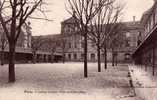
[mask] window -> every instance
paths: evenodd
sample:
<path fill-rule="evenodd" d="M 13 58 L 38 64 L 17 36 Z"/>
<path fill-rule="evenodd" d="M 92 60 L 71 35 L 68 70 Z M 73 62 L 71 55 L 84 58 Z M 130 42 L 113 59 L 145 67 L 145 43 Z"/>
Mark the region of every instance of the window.
<path fill-rule="evenodd" d="M 155 13 L 155 23 L 157 23 L 157 13 Z M 156 10 L 155 12 L 157 12 L 157 7 Z"/>
<path fill-rule="evenodd" d="M 69 48 L 72 48 L 72 46 L 70 42 L 69 44 Z"/>
<path fill-rule="evenodd" d="M 125 47 L 130 47 L 130 45 L 129 40 L 126 40 Z"/>
<path fill-rule="evenodd" d="M 139 33 L 139 37 L 143 36 L 142 35 L 140 31 Z"/>
<path fill-rule="evenodd" d="M 91 60 L 95 60 L 95 54 L 92 53 L 91 56 Z"/>
<path fill-rule="evenodd" d="M 73 30 L 71 30 L 73 29 L 69 27 L 69 31 L 71 34 Z"/>
<path fill-rule="evenodd" d="M 141 43 L 141 40 L 138 40 L 137 45 L 138 47 Z"/>
<path fill-rule="evenodd" d="M 104 59 L 105 58 L 105 54 L 101 54 L 101 59 Z"/>
<path fill-rule="evenodd" d="M 74 47 L 77 48 L 77 42 L 75 42 Z"/>
<path fill-rule="evenodd" d="M 148 29 L 149 27 L 148 32 L 149 32 L 151 28 L 151 20 L 149 18 L 148 23 Z"/>
<path fill-rule="evenodd" d="M 128 38 L 130 37 L 130 33 L 128 31 L 126 34 L 127 39 Z"/>
<path fill-rule="evenodd" d="M 77 54 L 74 54 L 74 59 L 77 59 Z"/>
<path fill-rule="evenodd" d="M 64 30 L 65 33 L 68 32 L 68 27 L 66 26 L 65 25 Z"/>
<path fill-rule="evenodd" d="M 155 17 L 155 13 L 153 13 L 153 26 L 154 26 L 156 22 L 155 23 L 156 18 Z"/>
<path fill-rule="evenodd" d="M 151 28 L 152 30 L 154 24 L 154 20 L 153 16 L 154 18 L 153 13 L 150 18 L 151 18 L 150 21 Z"/>
<path fill-rule="evenodd" d="M 131 55 L 128 53 L 126 53 L 125 56 L 125 60 L 130 60 Z"/>
<path fill-rule="evenodd" d="M 78 29 L 79 28 L 75 27 L 75 31 L 78 31 Z"/>
<path fill-rule="evenodd" d="M 81 59 L 84 59 L 84 54 L 81 54 Z"/>
<path fill-rule="evenodd" d="M 91 43 L 91 47 L 93 47 L 94 49 L 95 45 L 94 43 L 93 43 Z"/>
<path fill-rule="evenodd" d="M 71 54 L 68 54 L 68 58 L 71 59 Z"/>

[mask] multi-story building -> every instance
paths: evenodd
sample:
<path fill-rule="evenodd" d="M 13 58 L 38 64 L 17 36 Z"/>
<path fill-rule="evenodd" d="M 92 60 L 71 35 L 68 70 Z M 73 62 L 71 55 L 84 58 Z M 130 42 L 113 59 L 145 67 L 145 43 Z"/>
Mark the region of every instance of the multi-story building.
<path fill-rule="evenodd" d="M 74 18 L 73 16 L 68 19 L 61 22 L 61 34 L 54 35 L 50 35 L 40 36 L 38 37 L 41 37 L 41 41 L 45 41 L 44 42 L 39 49 L 38 52 L 37 59 L 38 57 L 41 62 L 40 58 L 45 60 L 48 59 L 49 61 L 53 59 L 57 60 L 61 60 L 64 57 L 66 61 L 83 61 L 84 55 L 84 45 L 83 38 L 80 33 Z M 139 38 L 139 35 L 143 32 L 143 28 L 140 24 L 140 22 L 133 20 L 135 21 L 129 22 L 123 22 L 123 27 L 121 31 L 124 41 L 120 48 L 116 48 L 116 50 L 117 54 L 116 54 L 118 62 L 122 62 L 131 61 L 131 56 L 133 52 L 139 43 L 137 42 Z M 93 62 L 97 61 L 97 51 L 96 47 L 93 42 L 89 39 L 88 40 L 88 53 L 87 55 L 88 61 L 92 61 Z M 112 61 L 112 54 L 113 56 L 112 50 L 108 49 L 107 58 L 109 62 Z M 103 62 L 104 55 L 102 51 L 101 54 L 101 59 Z M 26 44 L 29 44 L 25 42 L 23 43 L 26 45 L 23 46 L 27 47 Z M 54 59 L 53 57 L 52 59 L 52 55 L 55 55 Z M 39 54 L 42 52 L 42 55 Z M 56 42 L 57 40 L 57 44 L 55 44 Z M 46 54 L 43 52 L 47 52 Z"/>
<path fill-rule="evenodd" d="M 76 24 L 74 17 L 72 17 L 62 22 L 61 23 L 61 34 L 64 35 L 66 46 L 65 55 L 65 59 L 68 61 L 82 61 L 84 56 L 83 51 L 84 46 L 83 39 L 83 38 L 80 33 Z M 88 42 L 88 60 L 93 61 L 97 60 L 96 59 L 96 52 L 95 47 L 90 40 L 88 40 L 89 44 Z"/>
<path fill-rule="evenodd" d="M 81 36 L 79 31 L 78 30 L 74 17 L 72 15 L 72 17 L 68 19 L 61 22 L 61 34 L 65 36 L 66 44 L 66 48 L 65 57 L 67 61 L 82 61 L 83 59 L 83 40 L 82 42 L 83 37 Z M 124 44 L 119 48 L 117 50 L 117 57 L 119 62 L 124 62 L 130 60 L 131 60 L 131 56 L 134 50 L 138 44 L 137 42 L 139 34 L 141 34 L 141 33 L 143 29 L 140 24 L 140 22 L 138 22 L 134 20 L 135 21 L 129 22 L 123 22 L 123 27 L 121 33 L 122 31 L 125 41 L 124 39 Z M 91 40 L 88 40 L 88 60 L 91 61 L 96 61 L 97 59 L 97 51 L 96 47 L 92 42 Z M 108 58 L 107 56 L 108 61 L 111 61 L 112 59 L 112 53 L 110 49 L 108 51 Z M 101 51 L 101 60 L 103 60 L 103 54 Z"/>
<path fill-rule="evenodd" d="M 157 52 L 156 54 L 157 48 L 157 32 L 156 34 L 157 30 L 157 1 L 155 0 L 154 1 L 154 5 L 149 9 L 145 12 L 144 13 L 141 19 L 141 24 L 143 25 L 144 29 L 144 31 L 140 34 L 139 35 L 139 40 L 138 40 L 140 44 L 139 45 L 136 49 L 133 55 L 133 57 L 135 61 L 136 64 L 141 64 L 145 65 L 149 66 L 148 65 L 153 67 L 154 70 L 155 66 L 156 62 L 157 64 L 156 56 L 157 58 Z M 154 75 L 154 72 L 153 73 Z"/>

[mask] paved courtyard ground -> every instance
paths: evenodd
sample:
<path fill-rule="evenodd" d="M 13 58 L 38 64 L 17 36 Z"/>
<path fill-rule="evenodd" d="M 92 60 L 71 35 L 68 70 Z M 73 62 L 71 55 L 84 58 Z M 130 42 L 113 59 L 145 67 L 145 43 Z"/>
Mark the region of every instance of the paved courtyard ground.
<path fill-rule="evenodd" d="M 57 64 L 22 64 L 16 65 L 16 82 L 13 84 L 9 84 L 7 79 L 8 75 L 8 69 L 7 65 L 3 66 L 0 66 L 0 100 L 11 100 L 9 99 L 18 100 L 142 100 L 135 96 L 134 95 L 133 88 L 131 88 L 129 82 L 130 78 L 128 77 L 129 67 L 126 65 L 120 65 L 116 67 L 115 68 L 109 65 L 108 69 L 106 70 L 104 69 L 102 64 L 102 72 L 100 73 L 97 72 L 97 64 L 95 63 L 89 63 L 88 66 L 89 77 L 84 79 L 83 74 L 83 64 L 81 63 L 69 63 L 63 64 L 59 63 Z"/>

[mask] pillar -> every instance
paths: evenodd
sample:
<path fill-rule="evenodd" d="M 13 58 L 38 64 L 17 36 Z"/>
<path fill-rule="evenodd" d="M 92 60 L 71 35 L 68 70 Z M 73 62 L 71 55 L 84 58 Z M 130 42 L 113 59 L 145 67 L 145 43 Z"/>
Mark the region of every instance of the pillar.
<path fill-rule="evenodd" d="M 155 54 L 155 45 L 153 48 L 153 60 L 152 64 L 153 62 L 152 69 L 152 73 L 154 77 L 155 74 L 155 63 L 156 59 Z"/>

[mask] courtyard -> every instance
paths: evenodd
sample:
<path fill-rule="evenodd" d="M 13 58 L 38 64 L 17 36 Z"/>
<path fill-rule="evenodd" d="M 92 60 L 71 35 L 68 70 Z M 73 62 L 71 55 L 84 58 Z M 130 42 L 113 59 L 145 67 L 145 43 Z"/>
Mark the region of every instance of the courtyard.
<path fill-rule="evenodd" d="M 52 64 L 20 64 L 16 65 L 16 82 L 12 84 L 8 82 L 8 69 L 7 65 L 4 66 L 0 66 L 0 100 L 10 100 L 10 98 L 14 98 L 14 100 L 22 100 L 20 99 L 28 100 L 32 100 L 36 99 L 41 100 L 67 100 L 71 99 L 80 100 L 141 100 L 136 96 L 134 92 L 134 88 L 131 88 L 129 83 L 130 77 L 128 77 L 129 67 L 126 65 L 120 65 L 113 67 L 112 67 L 110 63 L 107 70 L 104 69 L 102 63 L 102 72 L 98 73 L 97 70 L 97 63 L 89 63 L 88 66 L 88 78 L 84 78 L 83 75 L 83 63 L 64 63 L 66 64 L 59 63 L 56 63 Z"/>

